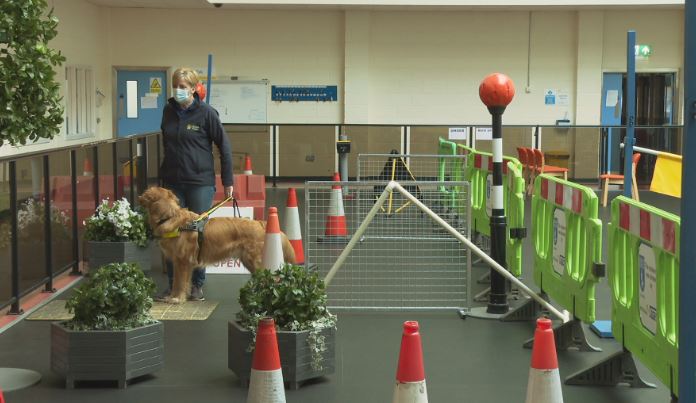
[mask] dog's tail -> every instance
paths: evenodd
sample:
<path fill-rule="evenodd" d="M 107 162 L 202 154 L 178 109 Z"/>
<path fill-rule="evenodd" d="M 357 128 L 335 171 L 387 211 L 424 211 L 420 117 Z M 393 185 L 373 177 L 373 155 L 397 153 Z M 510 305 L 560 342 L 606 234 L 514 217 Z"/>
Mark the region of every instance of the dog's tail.
<path fill-rule="evenodd" d="M 287 236 L 283 233 L 281 237 L 282 241 L 282 245 L 284 260 L 287 263 L 296 264 L 296 258 L 294 249 Z"/>

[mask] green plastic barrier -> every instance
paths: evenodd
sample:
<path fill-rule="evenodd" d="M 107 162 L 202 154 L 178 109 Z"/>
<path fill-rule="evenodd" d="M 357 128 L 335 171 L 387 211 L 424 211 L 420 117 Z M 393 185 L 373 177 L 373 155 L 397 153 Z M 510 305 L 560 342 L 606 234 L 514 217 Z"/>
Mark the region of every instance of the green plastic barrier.
<path fill-rule="evenodd" d="M 609 256 L 608 273 L 613 300 L 612 328 L 615 339 L 650 369 L 671 391 L 674 396 L 678 396 L 678 334 L 679 312 L 678 308 L 680 233 L 680 217 L 625 197 L 619 196 L 611 202 L 611 222 L 609 226 Z"/>
<path fill-rule="evenodd" d="M 602 223 L 598 216 L 598 200 L 595 192 L 584 186 L 546 175 L 540 175 L 535 179 L 532 201 L 532 239 L 534 251 L 534 278 L 537 285 L 554 300 L 572 313 L 574 317 L 586 323 L 595 322 L 595 286 L 601 275 L 594 270 L 602 260 Z"/>
<path fill-rule="evenodd" d="M 507 177 L 508 183 L 507 190 L 507 196 L 508 200 L 506 213 L 508 226 L 506 245 L 506 258 L 508 265 L 508 270 L 515 276 L 520 277 L 522 273 L 522 261 L 523 239 L 526 235 L 526 231 L 521 231 L 525 226 L 524 218 L 525 208 L 525 181 L 522 175 L 522 171 L 510 160 L 507 164 L 509 173 Z"/>
<path fill-rule="evenodd" d="M 521 260 L 524 222 L 524 180 L 521 173 L 521 164 L 517 159 L 504 156 L 503 173 L 503 185 L 504 208 L 506 212 L 508 230 L 506 244 L 506 251 L 511 252 L 506 258 L 508 270 L 517 277 L 521 276 L 522 270 L 522 258 Z M 472 229 L 482 235 L 490 237 L 490 217 L 492 208 L 490 196 L 490 190 L 492 186 L 492 154 L 470 149 L 467 171 L 468 179 L 471 184 L 470 189 Z M 510 216 L 510 211 L 514 211 L 514 216 Z M 511 174 L 515 179 L 510 179 Z"/>
<path fill-rule="evenodd" d="M 452 158 L 438 158 L 438 180 L 442 182 L 453 181 L 462 181 L 462 162 L 466 159 Z M 447 156 L 457 156 L 457 144 L 453 142 L 444 139 L 440 137 L 438 147 L 438 155 Z M 459 190 L 458 187 L 439 186 L 439 191 L 447 195 L 448 208 L 454 209 L 460 204 L 457 202 Z"/>

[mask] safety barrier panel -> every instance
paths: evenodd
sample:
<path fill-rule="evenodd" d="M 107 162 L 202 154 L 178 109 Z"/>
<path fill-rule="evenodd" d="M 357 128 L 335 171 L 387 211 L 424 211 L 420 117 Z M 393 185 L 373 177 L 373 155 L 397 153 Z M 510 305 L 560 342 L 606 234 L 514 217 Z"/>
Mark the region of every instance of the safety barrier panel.
<path fill-rule="evenodd" d="M 534 251 L 534 277 L 537 285 L 554 300 L 572 313 L 573 317 L 587 323 L 595 322 L 595 285 L 603 275 L 602 254 L 602 223 L 598 216 L 598 200 L 595 192 L 584 186 L 546 175 L 539 175 L 535 181 L 532 202 L 532 236 Z"/>
<path fill-rule="evenodd" d="M 438 147 L 438 154 L 444 157 L 439 158 L 438 175 L 438 181 L 443 182 L 460 181 L 464 180 L 462 175 L 463 171 L 463 167 L 467 165 L 467 158 L 461 159 L 446 158 L 457 155 L 457 144 L 453 142 L 444 139 L 440 137 Z M 448 207 L 456 206 L 460 204 L 457 200 L 459 192 L 458 188 L 454 186 L 441 186 L 439 190 L 448 196 Z M 463 211 L 458 213 L 464 213 Z"/>
<path fill-rule="evenodd" d="M 613 200 L 611 207 L 611 222 L 609 226 L 609 278 L 613 300 L 612 328 L 615 339 L 650 369 L 671 391 L 674 396 L 678 396 L 678 328 L 680 225 L 679 217 L 648 205 L 620 196 Z"/>

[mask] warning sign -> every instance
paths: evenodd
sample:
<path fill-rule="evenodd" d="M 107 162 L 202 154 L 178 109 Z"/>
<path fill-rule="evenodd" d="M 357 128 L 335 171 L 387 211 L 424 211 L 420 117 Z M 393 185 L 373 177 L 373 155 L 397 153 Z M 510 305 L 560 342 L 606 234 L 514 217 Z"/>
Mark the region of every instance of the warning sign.
<path fill-rule="evenodd" d="M 657 324 L 657 311 L 656 307 L 657 303 L 656 266 L 656 261 L 654 252 L 651 246 L 642 243 L 639 248 L 639 285 L 640 289 L 639 296 L 640 303 L 639 304 L 641 322 L 645 328 L 653 334 L 656 334 Z"/>
<path fill-rule="evenodd" d="M 553 265 L 554 271 L 560 275 L 564 275 L 566 270 L 566 237 L 567 233 L 566 228 L 566 219 L 564 211 L 561 209 L 556 209 L 554 212 L 553 227 Z"/>
<path fill-rule="evenodd" d="M 158 94 L 162 92 L 162 86 L 160 78 L 154 77 L 152 77 L 148 80 L 150 80 L 150 93 L 156 93 Z"/>

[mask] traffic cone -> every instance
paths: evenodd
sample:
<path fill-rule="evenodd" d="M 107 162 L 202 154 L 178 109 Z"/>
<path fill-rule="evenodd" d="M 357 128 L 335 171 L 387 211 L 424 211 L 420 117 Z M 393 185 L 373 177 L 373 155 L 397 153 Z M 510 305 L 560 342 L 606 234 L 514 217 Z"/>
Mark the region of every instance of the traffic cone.
<path fill-rule="evenodd" d="M 345 214 L 343 204 L 342 190 L 340 185 L 333 185 L 332 188 L 330 200 L 329 210 L 326 223 L 325 236 L 318 238 L 319 242 L 345 242 L 349 239 L 347 230 Z M 340 178 L 339 173 L 335 172 L 333 178 L 333 182 L 340 182 Z"/>
<path fill-rule="evenodd" d="M 419 326 L 417 321 L 405 321 L 403 327 L 403 332 L 396 378 L 396 383 L 393 398 L 393 403 L 427 403 L 428 401 L 423 362 L 421 340 L 419 330 Z"/>
<path fill-rule="evenodd" d="M 268 316 L 259 321 L 254 352 L 253 356 L 247 403 L 281 403 L 286 401 L 277 341 L 274 320 Z"/>
<path fill-rule="evenodd" d="M 276 207 L 270 207 L 268 211 L 268 218 L 266 228 L 266 233 L 263 252 L 262 267 L 274 272 L 275 272 L 285 264 L 284 260 L 279 221 Z"/>
<path fill-rule="evenodd" d="M 5 403 L 4 397 L 3 394 L 2 389 L 0 389 L 0 403 Z"/>
<path fill-rule="evenodd" d="M 551 319 L 545 318 L 538 318 L 535 332 L 530 371 L 528 381 L 528 385 L 526 399 L 526 403 L 563 403 L 563 399 L 554 338 Z"/>
<path fill-rule="evenodd" d="M 89 158 L 85 158 L 83 164 L 83 176 L 93 176 L 93 169 L 91 160 Z"/>
<path fill-rule="evenodd" d="M 252 170 L 252 166 L 251 157 L 248 155 L 246 155 L 245 158 L 245 168 L 243 172 L 244 175 L 251 175 L 253 174 Z"/>
<path fill-rule="evenodd" d="M 295 252 L 296 264 L 304 264 L 304 256 L 299 213 L 297 202 L 296 190 L 289 187 L 284 220 L 284 230 Z"/>

